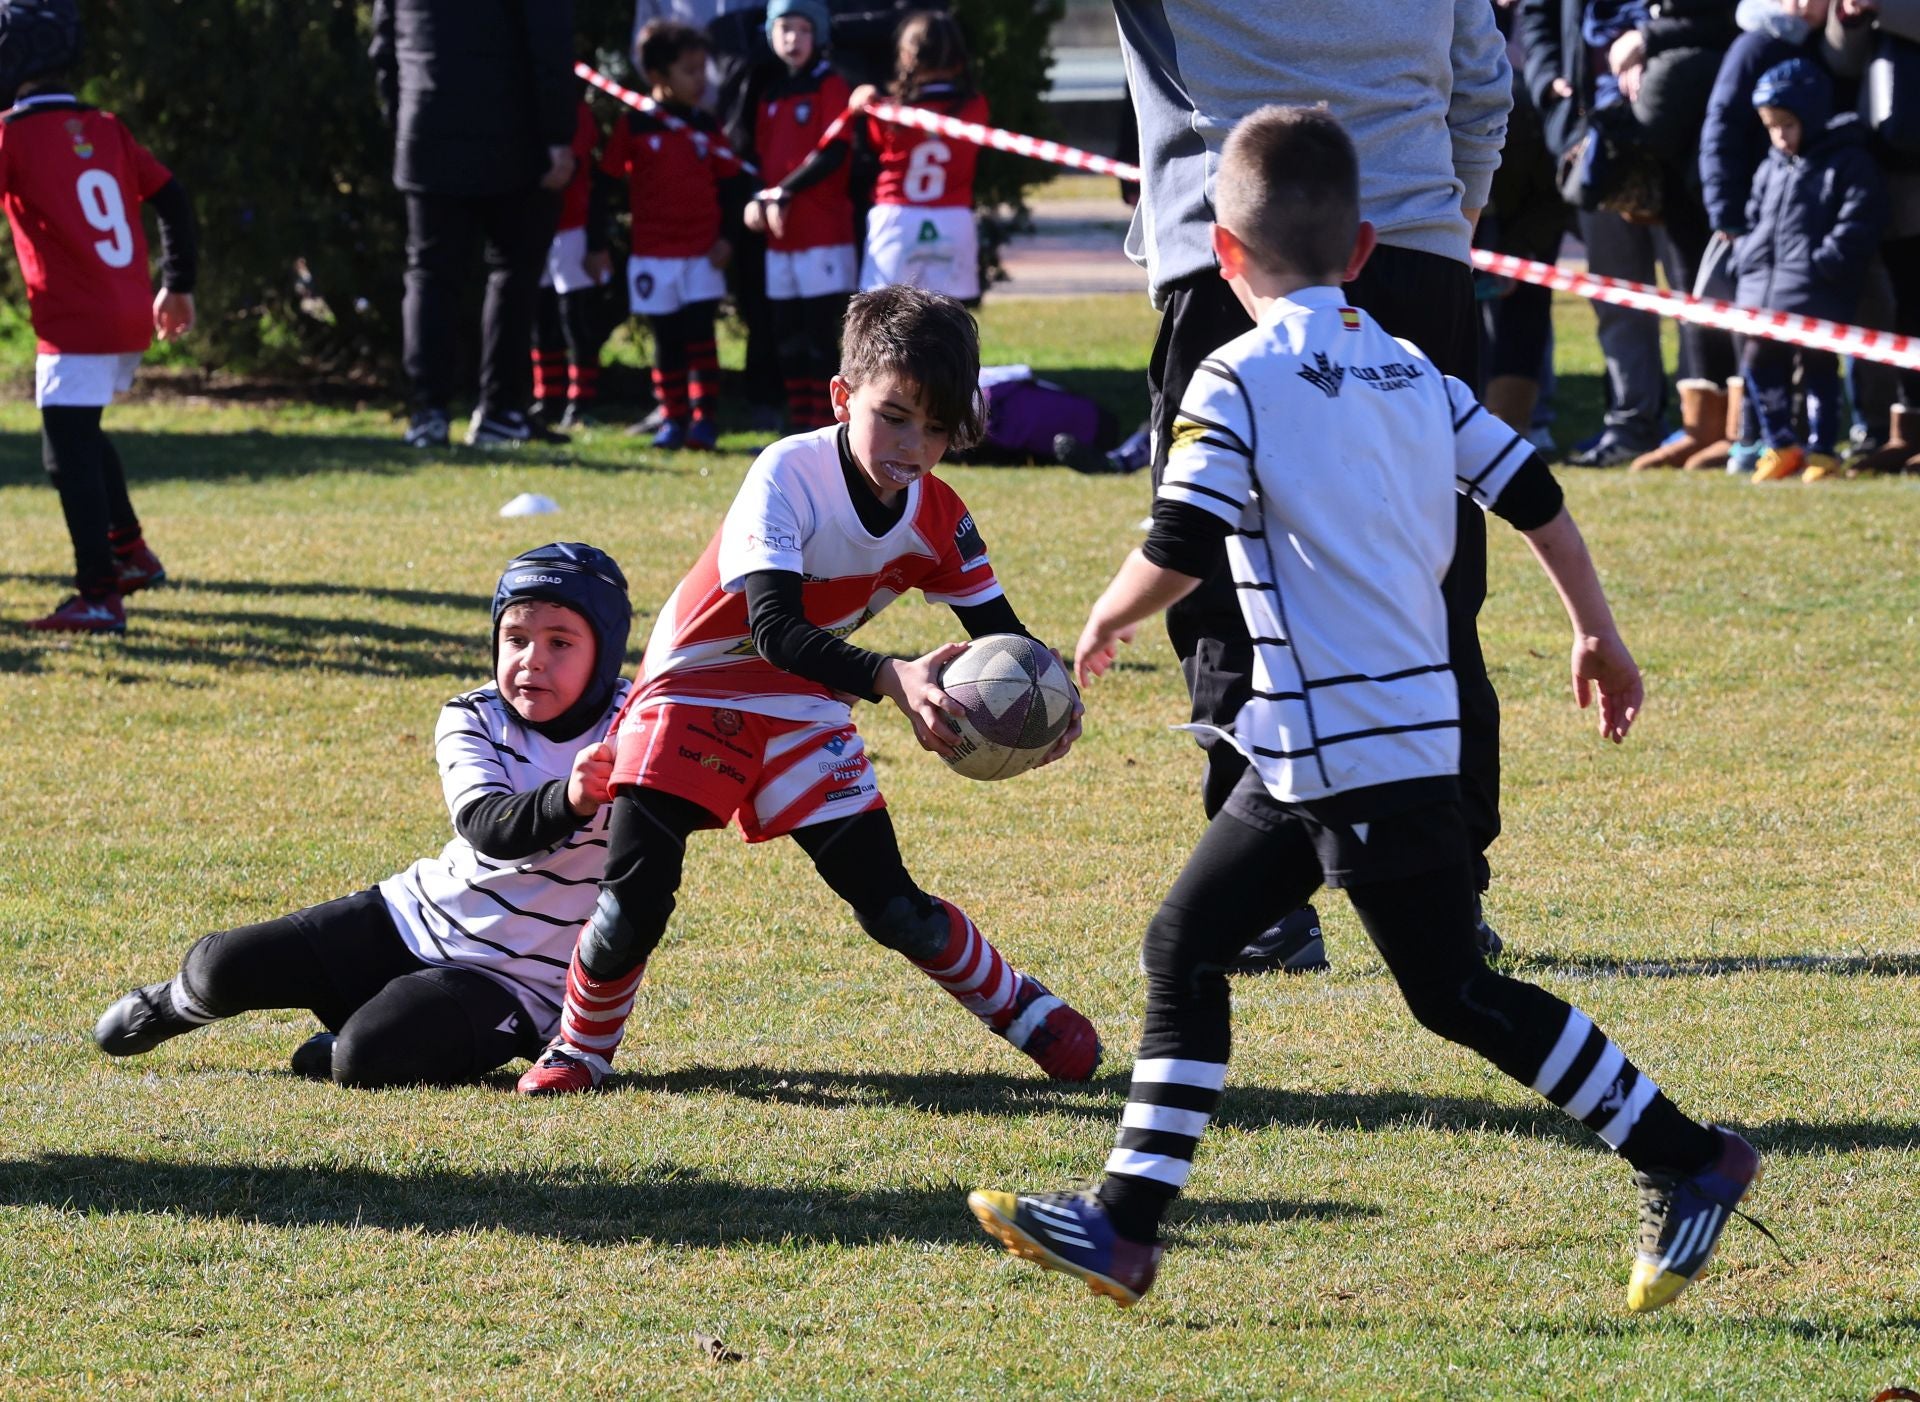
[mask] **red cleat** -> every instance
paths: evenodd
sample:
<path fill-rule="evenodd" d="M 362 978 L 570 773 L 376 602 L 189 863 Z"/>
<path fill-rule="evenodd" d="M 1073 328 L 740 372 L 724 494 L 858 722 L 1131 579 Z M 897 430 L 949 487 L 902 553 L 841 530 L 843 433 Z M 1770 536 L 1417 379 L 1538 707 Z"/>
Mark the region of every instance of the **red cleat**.
<path fill-rule="evenodd" d="M 117 585 L 123 596 L 164 583 L 168 579 L 165 567 L 143 540 L 136 540 L 131 545 L 114 549 Z"/>
<path fill-rule="evenodd" d="M 27 626 L 33 630 L 80 633 L 119 634 L 126 631 L 126 615 L 119 593 L 93 597 L 77 594 L 69 597 L 48 615 L 30 622 Z"/>
<path fill-rule="evenodd" d="M 522 1095 L 545 1095 L 579 1093 L 597 1089 L 608 1072 L 606 1065 L 598 1058 L 556 1042 L 548 1048 L 519 1080 L 515 1090 Z"/>
<path fill-rule="evenodd" d="M 1080 1082 L 1092 1079 L 1101 1061 L 1102 1046 L 1091 1022 L 1031 977 L 1023 974 L 1012 1010 L 1012 1019 L 1000 1034 L 1034 1060 L 1051 1079 Z"/>

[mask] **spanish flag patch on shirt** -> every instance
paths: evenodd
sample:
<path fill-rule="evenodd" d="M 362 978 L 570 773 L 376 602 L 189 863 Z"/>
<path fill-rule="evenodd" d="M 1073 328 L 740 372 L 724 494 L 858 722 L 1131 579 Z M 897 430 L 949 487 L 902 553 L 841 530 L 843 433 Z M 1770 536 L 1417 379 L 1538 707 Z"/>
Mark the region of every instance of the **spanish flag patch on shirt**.
<path fill-rule="evenodd" d="M 1349 307 L 1341 307 L 1339 313 L 1343 328 L 1348 331 L 1358 331 L 1362 325 L 1359 310 Z"/>

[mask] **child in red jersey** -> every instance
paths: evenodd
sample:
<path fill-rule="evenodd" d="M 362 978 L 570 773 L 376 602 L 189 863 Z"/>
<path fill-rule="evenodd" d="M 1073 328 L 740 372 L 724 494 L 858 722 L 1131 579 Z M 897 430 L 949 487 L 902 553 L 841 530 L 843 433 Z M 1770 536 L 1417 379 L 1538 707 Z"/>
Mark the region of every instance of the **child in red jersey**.
<path fill-rule="evenodd" d="M 718 435 L 714 414 L 720 386 L 714 323 L 732 247 L 721 235 L 724 199 L 737 209 L 746 192 L 742 166 L 727 150 L 716 119 L 697 106 L 705 91 L 709 42 L 702 32 L 680 22 L 655 20 L 642 29 L 634 54 L 661 112 L 625 111 L 615 125 L 602 166 L 631 191 L 632 252 L 627 269 L 631 311 L 648 317 L 655 345 L 653 387 L 665 418 L 652 440 L 655 447 L 713 449 Z"/>
<path fill-rule="evenodd" d="M 957 709 L 937 684 L 941 667 L 965 647 L 948 643 L 915 660 L 897 660 L 850 645 L 845 637 L 911 588 L 950 607 L 971 636 L 1024 631 L 991 568 L 980 534 L 956 493 L 930 473 L 950 444 L 966 446 L 980 431 L 977 328 L 957 301 L 903 286 L 859 295 L 847 315 L 845 357 L 830 389 L 839 426 L 784 438 L 758 457 L 714 539 L 663 607 L 614 737 L 613 806 L 606 868 L 595 910 L 574 948 L 558 1037 L 518 1085 L 527 1094 L 591 1090 L 607 1075 L 639 982 L 674 907 L 688 837 L 737 818 L 749 842 L 791 835 L 869 935 L 908 959 L 1055 1079 L 1087 1080 L 1097 1068 L 1100 1044 L 1088 1020 L 1003 959 L 959 908 L 922 891 L 908 873 L 849 704 L 888 697 L 907 715 L 923 748 L 946 753 L 954 742 L 945 717 Z M 1077 713 L 1050 759 L 1063 755 L 1081 731 Z"/>
<path fill-rule="evenodd" d="M 184 334 L 192 325 L 196 246 L 190 202 L 178 181 L 112 115 L 82 104 L 55 77 L 80 57 L 80 28 L 75 0 L 9 0 L 0 7 L 0 90 L 15 104 L 0 117 L 0 187 L 25 282 L 31 319 L 38 341 L 35 398 L 43 419 L 43 462 L 59 493 L 76 559 L 76 593 L 29 627 L 54 631 L 116 633 L 126 630 L 123 595 L 163 582 L 166 571 L 143 539 L 116 451 L 99 427 L 102 409 L 127 388 L 155 332 L 168 341 Z M 141 214 L 142 202 L 152 203 L 161 226 L 163 292 L 153 294 Z"/>
<path fill-rule="evenodd" d="M 545 423 L 567 428 L 582 426 L 597 394 L 600 346 L 602 341 L 601 298 L 611 272 L 606 216 L 594 177 L 593 151 L 601 135 L 590 104 L 578 102 L 576 128 L 571 147 L 575 160 L 574 174 L 562 195 L 561 210 L 540 279 L 532 339 L 532 372 L 535 409 Z"/>
<path fill-rule="evenodd" d="M 849 105 L 850 88 L 825 60 L 831 17 L 821 0 L 771 0 L 765 27 L 771 47 L 787 68 L 761 100 L 755 123 L 756 156 L 767 184 L 745 211 L 748 228 L 768 235 L 767 286 L 779 346 L 791 428 L 797 431 L 826 426 L 835 420 L 827 385 L 838 359 L 839 334 L 848 296 L 856 286 L 857 255 L 846 143 L 834 142 L 819 150 L 820 138 Z"/>
<path fill-rule="evenodd" d="M 979 147 L 972 143 L 868 117 L 864 137 L 878 154 L 879 172 L 867 225 L 861 289 L 904 283 L 946 293 L 970 304 L 980 299 L 977 232 L 972 211 L 974 177 Z M 922 10 L 903 20 L 896 37 L 896 71 L 891 93 L 900 102 L 973 123 L 987 123 L 987 101 L 973 89 L 964 42 L 958 23 L 948 14 Z M 853 93 L 852 106 L 864 110 L 877 93 L 866 85 Z"/>

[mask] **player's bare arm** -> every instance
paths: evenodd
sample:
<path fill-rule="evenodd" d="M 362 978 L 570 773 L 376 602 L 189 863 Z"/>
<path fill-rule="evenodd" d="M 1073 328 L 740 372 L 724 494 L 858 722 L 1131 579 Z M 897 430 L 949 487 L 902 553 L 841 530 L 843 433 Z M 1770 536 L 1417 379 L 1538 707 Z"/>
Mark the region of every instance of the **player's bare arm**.
<path fill-rule="evenodd" d="M 1104 592 L 1094 604 L 1075 650 L 1074 669 L 1076 680 L 1083 686 L 1093 677 L 1101 676 L 1111 667 L 1121 643 L 1132 643 L 1138 624 L 1180 600 L 1198 586 L 1199 579 L 1153 564 L 1137 549 L 1130 553 Z"/>
<path fill-rule="evenodd" d="M 1571 672 L 1576 701 L 1583 710 L 1589 706 L 1596 687 L 1600 696 L 1599 733 L 1618 744 L 1624 739 L 1645 701 L 1641 673 L 1619 634 L 1587 547 L 1571 515 L 1564 508 L 1545 525 L 1524 533 L 1538 561 L 1558 592 L 1573 629 Z"/>
<path fill-rule="evenodd" d="M 911 721 L 915 735 L 922 748 L 944 756 L 952 752 L 956 737 L 942 717 L 963 715 L 963 709 L 940 688 L 938 678 L 945 665 L 967 649 L 966 643 L 948 643 L 915 660 L 886 659 L 875 676 L 875 690 L 895 703 Z"/>

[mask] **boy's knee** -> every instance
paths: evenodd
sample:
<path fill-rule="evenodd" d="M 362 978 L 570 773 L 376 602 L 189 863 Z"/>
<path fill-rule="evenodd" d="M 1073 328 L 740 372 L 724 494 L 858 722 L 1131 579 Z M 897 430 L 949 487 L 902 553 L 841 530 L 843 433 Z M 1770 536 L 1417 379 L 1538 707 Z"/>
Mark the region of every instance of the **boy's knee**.
<path fill-rule="evenodd" d="M 1141 966 L 1148 979 L 1150 995 L 1182 998 L 1225 999 L 1227 990 L 1226 966 L 1205 957 L 1205 944 L 1187 928 L 1182 909 L 1163 903 L 1149 922 L 1142 944 Z"/>
<path fill-rule="evenodd" d="M 1510 1032 L 1514 1025 L 1506 994 L 1506 978 L 1482 966 L 1456 979 L 1401 989 L 1410 1012 L 1424 1028 L 1452 1042 L 1478 1047 L 1489 1033 Z"/>
<path fill-rule="evenodd" d="M 578 955 L 583 970 L 596 981 L 623 977 L 651 956 L 662 935 L 676 902 L 671 894 L 648 901 L 625 899 L 603 886 L 578 944 Z"/>
<path fill-rule="evenodd" d="M 895 895 L 877 907 L 867 910 L 855 909 L 855 916 L 864 931 L 878 943 L 919 963 L 940 955 L 947 945 L 950 937 L 949 921 L 944 907 L 927 896 Z"/>

